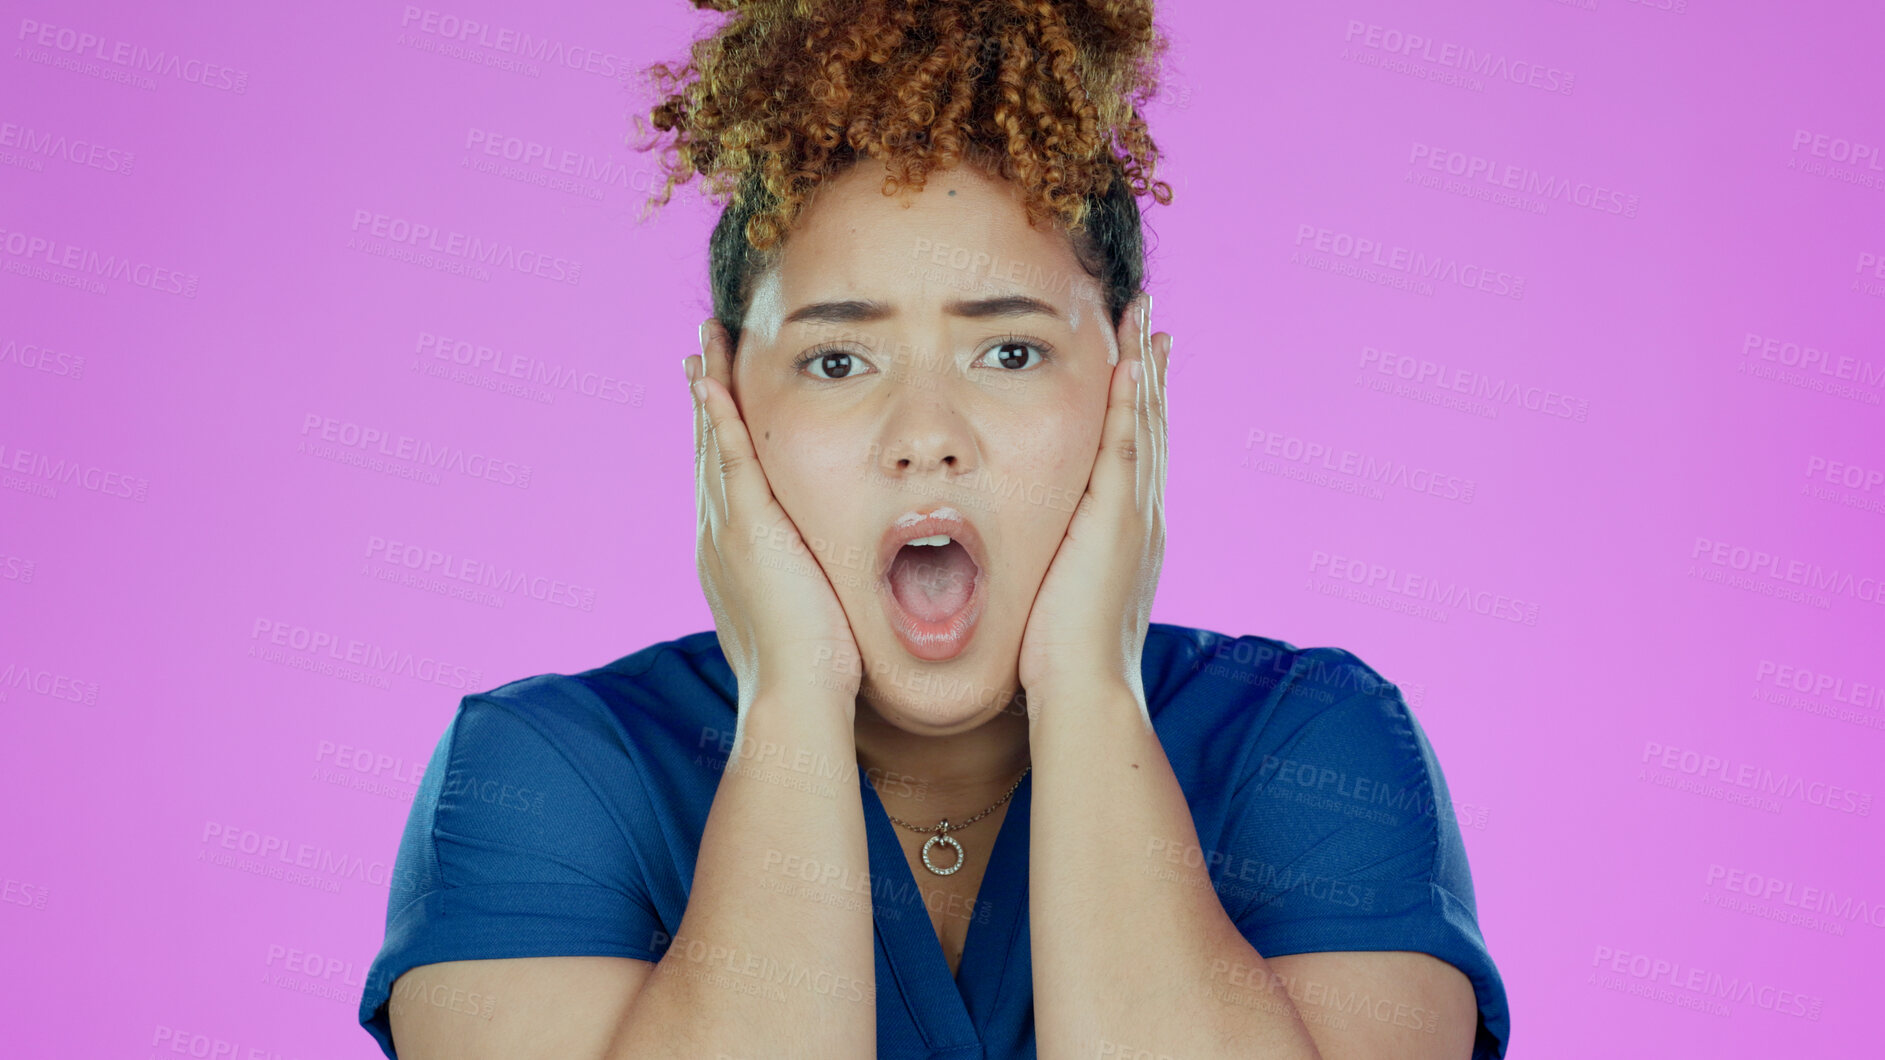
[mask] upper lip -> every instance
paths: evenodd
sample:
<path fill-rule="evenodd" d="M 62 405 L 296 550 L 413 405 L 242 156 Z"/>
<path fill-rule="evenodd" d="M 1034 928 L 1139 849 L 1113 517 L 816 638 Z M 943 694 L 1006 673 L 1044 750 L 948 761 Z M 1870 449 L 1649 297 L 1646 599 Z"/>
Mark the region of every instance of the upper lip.
<path fill-rule="evenodd" d="M 980 571 L 987 571 L 983 542 L 972 522 L 957 510 L 945 505 L 936 504 L 903 513 L 894 519 L 881 540 L 879 556 L 879 579 L 887 578 L 891 565 L 900 549 L 911 540 L 945 533 L 962 546 Z"/>

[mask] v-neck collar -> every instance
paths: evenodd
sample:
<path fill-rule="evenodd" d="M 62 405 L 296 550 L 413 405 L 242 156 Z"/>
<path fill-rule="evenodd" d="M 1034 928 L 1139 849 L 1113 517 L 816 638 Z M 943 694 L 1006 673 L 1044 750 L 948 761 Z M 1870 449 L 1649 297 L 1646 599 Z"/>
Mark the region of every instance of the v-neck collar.
<path fill-rule="evenodd" d="M 982 1039 L 996 1009 L 1031 1004 L 1031 962 L 1013 953 L 1026 934 L 1031 770 L 1016 789 L 996 835 L 975 902 L 956 975 L 952 976 L 920 890 L 882 801 L 860 766 L 872 876 L 889 884 L 873 888 L 873 914 L 878 942 L 915 1025 L 932 1054 L 960 1049 L 965 1056 L 981 1057 Z"/>

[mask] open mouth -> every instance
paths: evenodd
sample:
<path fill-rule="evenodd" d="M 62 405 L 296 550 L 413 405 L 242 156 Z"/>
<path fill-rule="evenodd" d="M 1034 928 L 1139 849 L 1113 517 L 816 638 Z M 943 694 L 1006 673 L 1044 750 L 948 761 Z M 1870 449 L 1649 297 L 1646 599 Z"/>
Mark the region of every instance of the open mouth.
<path fill-rule="evenodd" d="M 953 508 L 939 507 L 929 512 L 908 512 L 894 520 L 882 540 L 882 598 L 890 624 L 910 654 L 929 662 L 954 658 L 967 647 L 979 619 L 985 594 L 981 541 L 973 526 Z"/>

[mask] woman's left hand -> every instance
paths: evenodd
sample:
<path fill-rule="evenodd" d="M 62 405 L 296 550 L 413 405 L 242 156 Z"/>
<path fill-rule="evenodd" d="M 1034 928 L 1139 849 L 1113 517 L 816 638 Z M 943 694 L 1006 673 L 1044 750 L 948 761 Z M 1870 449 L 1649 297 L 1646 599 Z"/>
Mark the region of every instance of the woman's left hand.
<path fill-rule="evenodd" d="M 1150 294 L 1141 294 L 1124 314 L 1116 336 L 1119 358 L 1114 364 L 1101 440 L 1088 484 L 1033 603 L 1021 644 L 1018 678 L 1030 698 L 1030 719 L 1038 720 L 1036 697 L 1055 688 L 1117 687 L 1129 690 L 1144 704 L 1140 664 L 1165 544 L 1164 492 L 1167 458 L 1166 371 L 1172 336 L 1149 331 Z M 1143 366 L 1141 378 L 1133 379 L 1132 366 Z"/>

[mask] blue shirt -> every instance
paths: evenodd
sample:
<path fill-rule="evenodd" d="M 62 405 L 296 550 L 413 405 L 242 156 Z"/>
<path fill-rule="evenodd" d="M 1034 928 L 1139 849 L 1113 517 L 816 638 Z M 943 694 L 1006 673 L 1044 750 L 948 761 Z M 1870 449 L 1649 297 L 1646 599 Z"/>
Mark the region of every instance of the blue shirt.
<path fill-rule="evenodd" d="M 712 630 L 657 644 L 581 675 L 538 675 L 464 698 L 429 759 L 398 849 L 383 945 L 369 970 L 358 1019 L 394 1058 L 386 1007 L 394 980 L 415 965 L 466 959 L 593 955 L 659 960 L 683 917 L 706 818 L 736 729 L 737 689 Z M 1472 982 L 1480 1015 L 1473 1060 L 1503 1056 L 1510 1029 L 1503 983 L 1477 925 L 1472 879 L 1444 776 L 1423 731 L 1396 688 L 1349 652 L 1153 622 L 1143 652 L 1143 685 L 1157 734 L 1185 795 L 1222 905 L 1246 938 L 1264 958 L 1315 951 L 1404 950 L 1428 953 L 1459 968 Z M 878 1056 L 972 1060 L 1035 1056 L 1027 898 L 1031 773 L 1021 781 L 994 840 L 957 974 L 952 977 L 906 858 L 875 789 L 859 769 L 873 892 Z M 1417 1027 L 1435 1015 L 1384 1000 L 1293 982 L 1287 989 L 1310 1023 L 1376 1019 Z M 474 1016 L 492 1003 L 467 995 L 443 1001 Z"/>

